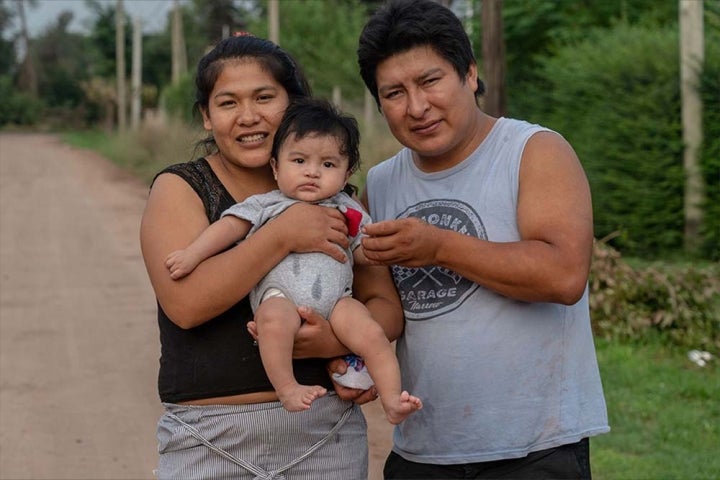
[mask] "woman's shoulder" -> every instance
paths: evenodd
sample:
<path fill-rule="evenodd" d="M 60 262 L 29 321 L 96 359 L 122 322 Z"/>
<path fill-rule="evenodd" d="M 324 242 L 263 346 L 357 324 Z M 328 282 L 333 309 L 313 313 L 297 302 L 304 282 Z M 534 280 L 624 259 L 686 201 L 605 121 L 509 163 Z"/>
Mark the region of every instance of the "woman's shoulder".
<path fill-rule="evenodd" d="M 169 165 L 165 167 L 154 176 L 153 183 L 160 176 L 164 174 L 171 174 L 176 175 L 182 178 L 188 183 L 195 185 L 202 182 L 203 180 L 207 181 L 213 174 L 212 170 L 207 160 L 203 157 L 196 160 Z"/>

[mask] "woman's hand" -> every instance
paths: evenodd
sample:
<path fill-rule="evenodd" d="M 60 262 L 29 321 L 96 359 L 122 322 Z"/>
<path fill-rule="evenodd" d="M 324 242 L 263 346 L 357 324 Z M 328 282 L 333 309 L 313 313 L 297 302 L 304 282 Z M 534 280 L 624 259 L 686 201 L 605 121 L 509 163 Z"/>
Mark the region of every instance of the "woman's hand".
<path fill-rule="evenodd" d="M 347 259 L 343 251 L 337 248 L 338 245 L 345 249 L 349 246 L 348 233 L 346 222 L 341 212 L 334 208 L 324 207 L 300 202 L 290 207 L 273 221 L 267 224 L 264 228 L 272 228 L 276 230 L 276 235 L 285 240 L 288 252 L 304 253 L 313 252 L 321 252 L 329 255 L 339 261 L 344 263 Z"/>
<path fill-rule="evenodd" d="M 347 354 L 351 352 L 346 347 L 337 340 L 328 321 L 310 307 L 300 306 L 297 310 L 303 321 L 303 322 L 295 337 L 293 352 L 293 358 L 297 359 L 312 358 L 329 358 Z M 257 341 L 258 339 L 257 327 L 256 322 L 252 321 L 247 323 L 247 329 L 251 336 Z"/>

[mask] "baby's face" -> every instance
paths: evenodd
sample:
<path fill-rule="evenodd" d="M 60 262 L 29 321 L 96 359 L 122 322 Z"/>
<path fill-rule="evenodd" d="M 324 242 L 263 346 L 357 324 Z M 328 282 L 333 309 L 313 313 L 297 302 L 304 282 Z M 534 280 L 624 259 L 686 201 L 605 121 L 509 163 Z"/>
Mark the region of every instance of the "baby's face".
<path fill-rule="evenodd" d="M 277 162 L 272 165 L 279 188 L 288 197 L 308 202 L 317 202 L 335 195 L 343 189 L 350 175 L 348 158 L 340 153 L 340 145 L 338 139 L 332 135 L 311 134 L 299 139 L 293 134 L 288 137 L 284 144 L 279 150 Z"/>

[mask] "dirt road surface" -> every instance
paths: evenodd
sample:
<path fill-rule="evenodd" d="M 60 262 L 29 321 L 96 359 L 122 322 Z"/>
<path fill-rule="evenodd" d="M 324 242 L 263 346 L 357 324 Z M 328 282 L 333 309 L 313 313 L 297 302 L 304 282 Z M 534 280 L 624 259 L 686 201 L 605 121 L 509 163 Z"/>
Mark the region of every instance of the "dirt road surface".
<path fill-rule="evenodd" d="M 94 153 L 65 146 L 52 135 L 4 133 L 0 135 L 0 479 L 152 479 L 157 459 L 155 427 L 161 408 L 155 391 L 159 351 L 154 299 L 139 252 L 138 227 L 148 187 Z M 382 463 L 390 447 L 391 426 L 385 421 L 378 401 L 364 408 L 369 423 L 371 480 L 381 479 Z"/>

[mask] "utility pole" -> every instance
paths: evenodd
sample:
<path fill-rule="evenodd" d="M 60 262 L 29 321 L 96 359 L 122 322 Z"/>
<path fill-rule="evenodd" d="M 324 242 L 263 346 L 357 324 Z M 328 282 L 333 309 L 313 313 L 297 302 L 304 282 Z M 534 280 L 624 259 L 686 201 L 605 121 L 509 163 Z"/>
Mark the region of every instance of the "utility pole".
<path fill-rule="evenodd" d="M 505 70 L 505 53 L 502 16 L 502 0 L 483 0 L 481 12 L 482 36 L 482 58 L 483 74 L 486 80 L 486 92 L 483 110 L 491 116 L 500 117 L 506 115 Z"/>
<path fill-rule="evenodd" d="M 176 85 L 180 79 L 187 71 L 187 55 L 185 46 L 182 16 L 179 0 L 174 0 L 172 19 L 171 52 L 172 74 L 171 81 L 173 85 Z"/>
<path fill-rule="evenodd" d="M 701 242 L 700 228 L 703 220 L 702 204 L 704 199 L 704 182 L 699 162 L 699 153 L 703 137 L 702 114 L 702 102 L 699 89 L 700 75 L 703 69 L 704 51 L 703 0 L 679 0 L 681 98 L 681 111 L 684 147 L 684 156 L 683 160 L 685 175 L 684 214 L 685 223 L 684 236 L 684 245 L 686 252 L 696 251 Z"/>
<path fill-rule="evenodd" d="M 142 27 L 140 18 L 136 16 L 133 22 L 132 64 L 131 75 L 131 129 L 136 132 L 140 126 L 141 116 L 141 108 L 142 66 Z"/>
<path fill-rule="evenodd" d="M 123 0 L 117 0 L 116 7 L 116 75 L 117 87 L 118 129 L 120 133 L 124 133 L 127 125 L 126 114 L 126 84 L 125 73 L 126 69 L 125 64 L 125 51 L 124 44 L 125 40 L 124 29 L 124 17 Z"/>
<path fill-rule="evenodd" d="M 278 0 L 269 0 L 268 3 L 269 29 L 269 39 L 276 44 L 279 45 L 279 38 L 280 34 L 279 29 L 279 5 Z"/>

